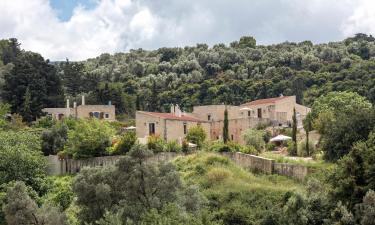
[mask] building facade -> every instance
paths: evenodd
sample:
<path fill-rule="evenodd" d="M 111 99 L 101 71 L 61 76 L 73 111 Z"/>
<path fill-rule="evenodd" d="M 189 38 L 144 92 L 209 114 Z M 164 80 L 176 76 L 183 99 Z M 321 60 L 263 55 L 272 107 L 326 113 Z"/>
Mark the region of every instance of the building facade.
<path fill-rule="evenodd" d="M 180 111 L 177 108 L 174 112 L 172 109 L 171 113 L 146 112 L 142 111 L 136 111 L 136 129 L 137 137 L 145 140 L 148 136 L 155 135 L 162 137 L 165 141 L 178 141 L 180 144 L 185 138 L 189 129 L 194 126 L 201 125 L 208 135 L 210 132 L 210 123 L 199 119 L 190 115 L 185 114 Z"/>
<path fill-rule="evenodd" d="M 67 102 L 66 108 L 46 108 L 42 109 L 42 111 L 56 119 L 59 120 L 63 119 L 65 117 L 73 117 L 82 119 L 83 118 L 96 118 L 105 120 L 112 121 L 116 120 L 115 107 L 115 106 L 109 103 L 108 105 L 86 105 L 85 102 L 84 96 L 82 96 L 82 105 L 77 105 L 74 101 L 73 108 L 70 107 L 70 104 L 68 99 Z"/>
<path fill-rule="evenodd" d="M 224 114 L 226 108 L 228 112 L 228 125 L 229 137 L 233 142 L 243 143 L 242 135 L 247 129 L 254 128 L 261 123 L 271 126 L 290 126 L 292 123 L 293 109 L 295 109 L 297 117 L 298 127 L 302 128 L 302 121 L 310 110 L 310 108 L 297 104 L 295 96 L 281 96 L 276 98 L 262 99 L 246 103 L 239 106 L 223 105 L 217 105 L 195 106 L 192 113 L 184 113 L 177 107 L 173 106 L 170 113 L 162 113 L 138 111 L 136 114 L 136 126 L 138 138 L 145 138 L 150 135 L 159 135 L 166 140 L 176 140 L 180 141 L 185 137 L 188 130 L 191 126 L 201 125 L 207 133 L 207 137 L 211 140 L 222 139 L 223 132 Z"/>

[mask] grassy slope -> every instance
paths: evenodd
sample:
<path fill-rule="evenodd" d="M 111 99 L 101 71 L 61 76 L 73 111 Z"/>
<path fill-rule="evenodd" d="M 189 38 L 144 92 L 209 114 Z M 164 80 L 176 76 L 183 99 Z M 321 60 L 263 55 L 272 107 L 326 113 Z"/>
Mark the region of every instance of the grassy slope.
<path fill-rule="evenodd" d="M 257 224 L 276 211 L 281 212 L 283 199 L 286 192 L 291 191 L 298 191 L 303 192 L 304 188 L 302 184 L 289 178 L 275 175 L 255 175 L 235 165 L 228 159 L 217 154 L 201 152 L 196 154 L 178 158 L 174 162 L 186 183 L 198 185 L 209 201 L 209 206 L 216 216 L 224 221 L 225 224 Z"/>

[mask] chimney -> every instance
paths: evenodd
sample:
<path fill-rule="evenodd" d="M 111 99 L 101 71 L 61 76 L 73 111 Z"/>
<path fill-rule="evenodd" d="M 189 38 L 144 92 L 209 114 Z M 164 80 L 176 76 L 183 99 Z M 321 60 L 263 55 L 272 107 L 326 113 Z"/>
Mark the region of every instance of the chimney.
<path fill-rule="evenodd" d="M 108 105 L 111 106 L 112 104 L 112 102 L 110 101 L 108 101 Z"/>
<path fill-rule="evenodd" d="M 171 104 L 170 113 L 174 115 L 175 115 L 175 105 L 173 104 Z"/>
<path fill-rule="evenodd" d="M 175 109 L 175 116 L 180 117 L 182 116 L 182 112 L 178 104 L 177 106 L 176 104 Z"/>
<path fill-rule="evenodd" d="M 81 104 L 84 105 L 85 105 L 85 97 L 86 96 L 82 95 L 82 100 Z"/>
<path fill-rule="evenodd" d="M 75 108 L 77 108 L 77 103 L 75 101 L 73 104 L 74 109 Z"/>
<path fill-rule="evenodd" d="M 70 101 L 71 100 L 67 99 L 66 104 L 66 108 L 68 108 L 69 110 L 70 106 Z"/>

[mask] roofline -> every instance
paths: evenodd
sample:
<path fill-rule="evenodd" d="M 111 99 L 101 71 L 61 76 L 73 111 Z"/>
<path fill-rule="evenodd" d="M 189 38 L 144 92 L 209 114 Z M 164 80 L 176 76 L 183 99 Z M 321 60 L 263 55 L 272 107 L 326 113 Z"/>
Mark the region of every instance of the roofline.
<path fill-rule="evenodd" d="M 187 119 L 183 119 L 183 117 L 179 117 L 179 119 L 177 118 L 167 118 L 157 115 L 152 114 L 153 112 L 141 111 L 136 111 L 136 113 L 140 113 L 145 114 L 149 116 L 160 118 L 167 120 L 168 120 L 185 121 L 205 123 L 209 123 L 209 121 L 200 120 L 200 119 L 188 116 L 192 119 L 195 119 L 193 120 Z M 160 112 L 155 112 L 156 113 L 162 113 Z"/>

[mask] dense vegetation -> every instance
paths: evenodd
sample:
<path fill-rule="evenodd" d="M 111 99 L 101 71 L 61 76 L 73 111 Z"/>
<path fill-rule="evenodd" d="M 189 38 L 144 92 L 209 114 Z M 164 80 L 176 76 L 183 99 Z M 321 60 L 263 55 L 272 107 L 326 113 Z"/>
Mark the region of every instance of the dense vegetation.
<path fill-rule="evenodd" d="M 88 103 L 99 103 L 106 104 L 110 101 L 117 106 L 117 113 L 133 115 L 136 109 L 154 111 L 168 109 L 170 103 L 179 104 L 186 110 L 190 110 L 193 105 L 226 103 L 231 104 L 239 104 L 249 100 L 286 95 L 296 95 L 299 103 L 311 105 L 317 97 L 332 91 L 349 91 L 356 92 L 373 103 L 375 102 L 375 78 L 373 72 L 375 65 L 375 39 L 371 36 L 360 34 L 342 41 L 315 45 L 308 41 L 297 43 L 284 43 L 266 46 L 255 45 L 255 39 L 244 37 L 228 46 L 219 43 L 211 48 L 204 44 L 198 44 L 194 47 L 176 48 L 162 48 L 152 51 L 132 50 L 128 53 L 118 53 L 114 55 L 104 54 L 98 57 L 81 62 L 72 62 L 50 63 L 37 54 L 22 50 L 16 39 L 2 40 L 0 44 L 0 85 L 4 85 L 1 94 L 4 100 L 12 105 L 12 112 L 21 114 L 27 122 L 40 115 L 41 107 L 63 106 L 62 100 L 68 96 L 79 101 L 78 94 L 88 94 Z"/>
<path fill-rule="evenodd" d="M 359 34 L 342 42 L 314 45 L 309 41 L 258 47 L 254 38 L 244 37 L 228 46 L 219 43 L 211 48 L 204 44 L 182 48 L 163 48 L 153 51 L 133 50 L 128 53 L 106 54 L 81 62 L 49 62 L 38 54 L 22 50 L 16 39 L 0 40 L 0 225 L 83 224 L 113 225 L 138 224 L 179 224 L 208 225 L 231 224 L 237 225 L 258 224 L 266 225 L 277 224 L 325 224 L 374 225 L 375 209 L 375 109 L 375 39 L 371 36 Z M 58 121 L 42 116 L 41 108 L 63 106 L 66 98 L 78 100 L 80 94 L 86 94 L 88 103 L 115 104 L 120 119 L 133 118 L 135 110 L 168 110 L 170 102 L 180 104 L 186 111 L 199 104 L 239 104 L 248 100 L 285 95 L 297 95 L 297 101 L 311 106 L 312 112 L 304 122 L 305 134 L 298 133 L 295 121 L 291 129 L 287 128 L 279 131 L 294 138 L 286 146 L 290 155 L 307 156 L 322 159 L 313 161 L 298 161 L 268 152 L 275 147 L 269 140 L 271 136 L 265 123 L 244 132 L 245 146 L 232 142 L 226 136 L 223 141 L 210 141 L 200 126 L 190 128 L 182 145 L 174 141 L 167 142 L 158 136 L 149 136 L 147 145 L 140 145 L 134 132 L 119 129 L 125 124 L 118 122 L 106 122 L 95 119 L 81 119 L 68 118 Z M 305 165 L 316 171 L 301 181 L 275 175 L 262 175 L 243 170 L 216 152 L 229 152 L 259 154 L 283 162 Z M 56 153 L 60 159 L 69 158 L 81 159 L 99 156 L 123 155 L 115 167 L 85 169 L 76 176 L 51 177 L 47 175 L 45 156 Z M 160 152 L 188 153 L 169 163 L 158 163 L 149 157 Z M 312 143 L 309 134 L 313 129 L 320 134 L 319 143 Z M 197 144 L 197 152 L 192 152 L 189 143 Z M 227 133 L 227 123 L 222 130 Z"/>

